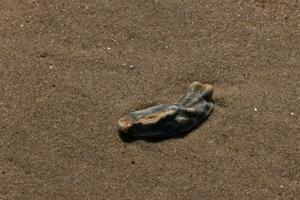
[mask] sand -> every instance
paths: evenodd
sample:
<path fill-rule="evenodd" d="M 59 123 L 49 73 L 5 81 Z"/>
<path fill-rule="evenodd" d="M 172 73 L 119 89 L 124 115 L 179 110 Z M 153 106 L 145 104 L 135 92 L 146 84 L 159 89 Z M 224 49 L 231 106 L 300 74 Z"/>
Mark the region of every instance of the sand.
<path fill-rule="evenodd" d="M 1 1 L 0 13 L 0 199 L 207 199 L 250 199 L 299 199 L 299 144 L 300 48 L 300 4 L 298 0 L 213 0 L 207 1 L 185 0 L 123 0 L 119 1 L 41 0 Z M 125 143 L 116 132 L 116 121 L 126 113 L 160 103 L 177 102 L 193 80 L 211 84 L 215 87 L 215 110 L 208 120 L 185 137 L 155 142 L 140 140 Z"/>

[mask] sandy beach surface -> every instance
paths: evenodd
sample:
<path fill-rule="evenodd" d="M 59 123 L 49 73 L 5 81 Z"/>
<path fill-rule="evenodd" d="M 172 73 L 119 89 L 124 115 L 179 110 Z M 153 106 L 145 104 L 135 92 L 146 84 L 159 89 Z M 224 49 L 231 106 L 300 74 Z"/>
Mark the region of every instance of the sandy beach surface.
<path fill-rule="evenodd" d="M 0 199 L 129 199 L 177 199 L 230 200 L 279 199 L 286 200 L 299 199 L 300 177 L 299 157 L 300 109 L 300 2 L 295 0 L 92 0 L 1 0 L 0 12 Z M 157 142 L 139 140 L 125 143 L 116 132 L 116 121 L 129 112 L 162 103 L 176 102 L 185 93 L 188 86 L 193 80 L 214 85 L 215 110 L 207 121 L 185 137 Z"/>

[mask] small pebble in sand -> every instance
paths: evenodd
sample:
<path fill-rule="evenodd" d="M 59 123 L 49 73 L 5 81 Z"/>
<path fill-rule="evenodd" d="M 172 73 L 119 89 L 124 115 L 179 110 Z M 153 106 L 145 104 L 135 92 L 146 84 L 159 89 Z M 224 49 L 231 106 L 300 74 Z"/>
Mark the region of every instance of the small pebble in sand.
<path fill-rule="evenodd" d="M 109 50 L 112 48 L 108 47 L 106 48 Z"/>
<path fill-rule="evenodd" d="M 129 68 L 132 69 L 134 68 L 134 65 L 129 65 Z"/>
<path fill-rule="evenodd" d="M 293 117 L 294 113 L 293 112 L 290 113 Z"/>
<path fill-rule="evenodd" d="M 52 65 L 48 68 L 53 69 L 53 66 Z"/>
<path fill-rule="evenodd" d="M 23 27 L 25 25 L 21 24 L 20 27 Z"/>
<path fill-rule="evenodd" d="M 255 106 L 254 111 L 256 112 L 258 110 Z"/>

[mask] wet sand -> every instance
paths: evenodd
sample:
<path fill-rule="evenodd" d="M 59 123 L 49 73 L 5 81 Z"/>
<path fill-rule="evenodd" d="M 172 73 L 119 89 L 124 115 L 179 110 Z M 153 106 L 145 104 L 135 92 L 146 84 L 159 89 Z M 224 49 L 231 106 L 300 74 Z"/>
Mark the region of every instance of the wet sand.
<path fill-rule="evenodd" d="M 285 199 L 299 199 L 299 138 L 300 38 L 299 23 L 300 3 L 296 0 L 249 0 L 241 1 L 231 0 L 191 1 L 167 0 L 79 1 L 10 0 L 1 2 L 0 18 L 0 199 L 199 199 Z M 153 105 L 176 102 L 184 95 L 189 84 L 194 81 L 212 84 L 215 89 L 215 109 L 207 121 L 184 137 L 156 142 L 140 140 L 124 143 L 116 130 L 116 121 L 126 113 Z"/>

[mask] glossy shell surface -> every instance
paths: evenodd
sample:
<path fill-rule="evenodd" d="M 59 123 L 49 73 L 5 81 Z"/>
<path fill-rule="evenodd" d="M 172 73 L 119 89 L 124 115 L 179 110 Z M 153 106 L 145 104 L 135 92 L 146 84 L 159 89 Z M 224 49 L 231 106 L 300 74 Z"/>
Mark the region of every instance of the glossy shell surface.
<path fill-rule="evenodd" d="M 179 103 L 169 104 L 163 104 L 155 106 L 145 109 L 133 112 L 121 118 L 118 122 L 118 129 L 121 134 L 126 134 L 131 136 L 142 137 L 159 137 L 163 138 L 172 137 L 191 130 L 197 126 L 206 119 L 207 119 L 213 109 L 214 104 L 212 98 L 213 93 L 213 89 L 211 85 L 207 84 L 202 84 L 198 82 L 193 82 L 189 87 L 186 95 L 182 97 Z"/>

